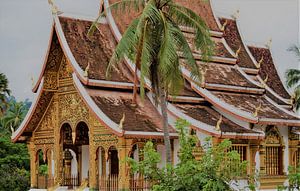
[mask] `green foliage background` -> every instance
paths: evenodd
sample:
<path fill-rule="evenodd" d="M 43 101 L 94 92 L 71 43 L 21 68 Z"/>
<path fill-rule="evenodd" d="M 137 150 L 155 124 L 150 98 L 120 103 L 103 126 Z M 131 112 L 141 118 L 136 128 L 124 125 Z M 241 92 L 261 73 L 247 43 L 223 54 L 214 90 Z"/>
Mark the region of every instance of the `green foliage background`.
<path fill-rule="evenodd" d="M 17 129 L 24 117 L 27 112 L 30 105 L 29 101 L 22 102 L 18 102 L 12 97 L 7 98 L 8 105 L 7 105 L 3 114 L 0 118 L 0 180 L 0 191 L 22 191 L 29 190 L 30 174 L 29 172 L 30 168 L 30 162 L 26 144 L 18 143 L 12 143 L 11 138 L 11 129 Z M 18 119 L 18 123 L 6 123 L 7 116 L 9 115 L 9 120 L 12 120 L 12 113 L 16 104 L 22 106 L 23 113 L 20 115 L 19 114 L 15 115 Z M 18 118 L 21 116 L 21 119 Z"/>

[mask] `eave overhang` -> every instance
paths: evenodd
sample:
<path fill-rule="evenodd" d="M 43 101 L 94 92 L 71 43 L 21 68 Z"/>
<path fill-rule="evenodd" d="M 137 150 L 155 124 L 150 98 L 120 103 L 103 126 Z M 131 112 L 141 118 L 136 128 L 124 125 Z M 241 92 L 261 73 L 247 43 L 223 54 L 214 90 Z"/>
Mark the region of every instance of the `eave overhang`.
<path fill-rule="evenodd" d="M 35 97 L 34 100 L 33 100 L 30 108 L 22 122 L 16 131 L 12 133 L 12 134 L 11 138 L 13 142 L 17 142 L 19 138 L 25 130 L 30 121 L 31 120 L 34 113 L 36 109 L 41 96 L 43 91 L 43 85 L 44 81 L 42 77 L 41 80 L 41 81 Z"/>

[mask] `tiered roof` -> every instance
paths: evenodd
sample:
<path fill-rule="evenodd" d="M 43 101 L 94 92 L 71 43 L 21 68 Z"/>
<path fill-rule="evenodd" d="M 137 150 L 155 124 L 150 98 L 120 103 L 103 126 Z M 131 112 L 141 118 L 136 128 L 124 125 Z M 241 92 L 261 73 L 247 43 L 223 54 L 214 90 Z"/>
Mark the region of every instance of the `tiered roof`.
<path fill-rule="evenodd" d="M 216 20 L 209 3 L 205 3 L 200 0 L 187 1 L 175 0 L 179 3 L 192 9 L 201 16 L 210 28 L 212 37 L 216 44 L 216 53 L 210 63 L 202 63 L 200 52 L 194 51 L 194 55 L 197 60 L 199 67 L 204 73 L 204 82 L 201 87 L 192 82 L 188 69 L 182 68 L 185 79 L 185 88 L 176 96 L 169 96 L 168 110 L 172 121 L 177 118 L 187 119 L 195 129 L 214 136 L 244 139 L 258 139 L 263 138 L 264 134 L 247 126 L 241 126 L 229 119 L 233 118 L 255 124 L 275 124 L 289 126 L 300 126 L 300 119 L 292 112 L 285 109 L 290 97 L 280 80 L 268 49 L 264 49 L 245 46 L 239 33 L 235 20 L 229 19 Z M 87 32 L 92 23 L 91 21 L 54 15 L 53 36 L 49 47 L 59 41 L 59 46 L 72 68 L 74 84 L 85 103 L 103 124 L 113 132 L 120 136 L 162 136 L 162 130 L 161 117 L 156 106 L 151 102 L 151 91 L 142 103 L 139 99 L 136 105 L 131 105 L 131 99 L 133 83 L 132 73 L 135 66 L 127 59 L 114 68 L 110 79 L 105 78 L 106 67 L 116 45 L 132 19 L 136 17 L 137 13 L 126 13 L 119 16 L 108 11 L 107 17 L 98 24 L 98 30 L 91 37 L 87 37 Z M 54 51 L 50 48 L 40 79 L 35 87 L 34 92 L 39 87 L 39 96 L 18 131 L 13 134 L 13 140 L 17 141 L 26 132 L 32 132 L 30 129 L 31 117 L 39 112 L 37 108 L 38 104 L 48 105 L 45 94 L 48 91 L 42 90 L 42 79 Z M 189 42 L 193 37 L 193 31 L 185 27 L 181 27 Z M 115 0 L 104 0 L 105 9 Z M 171 136 L 177 136 L 171 122 L 170 127 Z M 267 76 L 271 79 L 264 84 L 263 80 Z M 229 117 L 225 117 L 222 113 L 226 113 Z M 151 88 L 149 82 L 146 87 Z M 184 67 L 184 60 L 181 61 Z"/>

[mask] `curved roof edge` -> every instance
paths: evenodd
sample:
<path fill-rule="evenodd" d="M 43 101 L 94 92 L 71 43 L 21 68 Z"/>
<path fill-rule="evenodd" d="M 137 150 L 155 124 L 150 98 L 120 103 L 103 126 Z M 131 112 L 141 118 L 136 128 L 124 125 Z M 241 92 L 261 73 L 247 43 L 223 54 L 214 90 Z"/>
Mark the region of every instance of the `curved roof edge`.
<path fill-rule="evenodd" d="M 51 46 L 54 32 L 54 22 L 53 20 L 51 26 L 50 37 L 48 43 L 46 53 L 44 57 L 44 62 L 42 68 L 42 69 L 39 76 L 32 89 L 32 92 L 35 93 L 36 93 L 38 89 L 40 84 L 41 84 L 41 81 L 43 77 L 43 75 L 45 71 L 48 58 L 50 51 Z"/>
<path fill-rule="evenodd" d="M 24 131 L 26 127 L 30 121 L 32 116 L 33 115 L 35 110 L 37 106 L 43 91 L 42 92 L 43 88 L 44 78 L 42 77 L 39 87 L 37 91 L 36 96 L 32 102 L 31 106 L 25 117 L 19 127 L 14 133 L 13 131 L 11 138 L 13 142 L 16 142 L 21 135 Z"/>
<path fill-rule="evenodd" d="M 81 81 L 80 81 L 75 73 L 72 74 L 72 75 L 75 87 L 81 96 L 83 100 L 87 105 L 93 113 L 94 113 L 98 120 L 102 122 L 106 127 L 110 129 L 118 136 L 123 136 L 124 132 L 119 126 L 119 125 L 112 121 L 96 104 L 92 99 L 81 83 Z"/>
<path fill-rule="evenodd" d="M 265 137 L 263 136 L 265 135 L 261 132 L 253 133 L 239 133 L 227 132 L 223 132 L 215 130 L 215 126 L 210 125 L 202 122 L 202 121 L 197 120 L 187 115 L 180 111 L 174 106 L 170 103 L 168 103 L 168 107 L 169 113 L 177 118 L 181 118 L 187 120 L 189 123 L 190 121 L 191 126 L 202 132 L 206 133 L 212 136 L 225 138 L 242 137 L 249 139 L 257 139 Z"/>
<path fill-rule="evenodd" d="M 227 19 L 232 20 L 236 23 L 237 29 L 239 31 L 237 31 L 241 39 L 242 46 L 244 47 L 248 55 L 255 66 L 258 66 L 258 62 L 257 61 L 249 49 L 249 44 L 247 44 L 245 43 L 245 39 L 242 32 L 241 33 L 240 27 L 241 29 L 240 24 L 238 19 L 235 19 L 223 17 L 223 18 Z M 287 100 L 279 95 L 262 80 L 260 80 L 260 83 L 265 87 L 267 91 L 277 98 L 284 102 L 288 104 Z M 257 85 L 259 84 L 250 78 L 251 77 L 247 78 L 246 76 L 249 76 L 244 72 L 242 73 L 240 68 L 240 66 L 238 70 L 243 74 L 244 78 L 245 77 L 250 81 L 254 84 Z M 269 49 L 271 54 L 272 54 L 271 49 L 267 47 L 264 45 L 253 45 L 253 46 L 261 48 L 265 48 Z M 275 64 L 273 64 L 276 70 L 277 71 L 278 71 L 277 68 Z M 285 90 L 288 92 L 289 92 L 286 88 L 284 85 Z M 281 81 L 282 83 L 282 80 L 280 76 L 279 76 Z M 228 46 L 230 47 L 229 44 Z M 245 73 L 245 76 L 244 74 Z"/>
<path fill-rule="evenodd" d="M 227 113 L 245 121 L 252 123 L 256 123 L 258 122 L 258 118 L 253 116 L 251 113 L 247 112 L 241 110 L 222 101 L 215 96 L 207 90 L 200 87 L 194 83 L 192 81 L 191 85 L 194 90 L 202 96 L 208 101 L 216 107 Z"/>

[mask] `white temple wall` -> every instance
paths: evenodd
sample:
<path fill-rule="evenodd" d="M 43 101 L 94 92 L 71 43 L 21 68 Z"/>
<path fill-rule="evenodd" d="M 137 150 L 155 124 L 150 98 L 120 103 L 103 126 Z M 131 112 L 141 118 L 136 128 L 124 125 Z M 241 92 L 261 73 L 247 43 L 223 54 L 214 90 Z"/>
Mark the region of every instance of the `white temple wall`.
<path fill-rule="evenodd" d="M 78 173 L 78 164 L 76 158 L 76 153 L 72 150 L 71 149 L 69 150 L 73 158 L 72 157 L 71 166 L 71 175 L 77 175 Z"/>
<path fill-rule="evenodd" d="M 288 173 L 289 159 L 289 149 L 288 132 L 288 127 L 286 126 L 281 126 L 279 127 L 278 128 L 279 132 L 283 139 L 283 143 L 285 146 L 284 151 L 284 155 L 283 157 L 284 161 L 283 165 L 284 163 L 284 172 Z"/>
<path fill-rule="evenodd" d="M 55 173 L 54 175 L 55 171 L 55 166 L 54 153 L 55 152 L 51 151 L 51 163 L 52 165 L 50 171 L 51 169 L 51 173 L 54 178 Z"/>
<path fill-rule="evenodd" d="M 89 166 L 89 145 L 83 145 L 82 148 L 82 180 L 86 179 L 88 178 Z"/>

